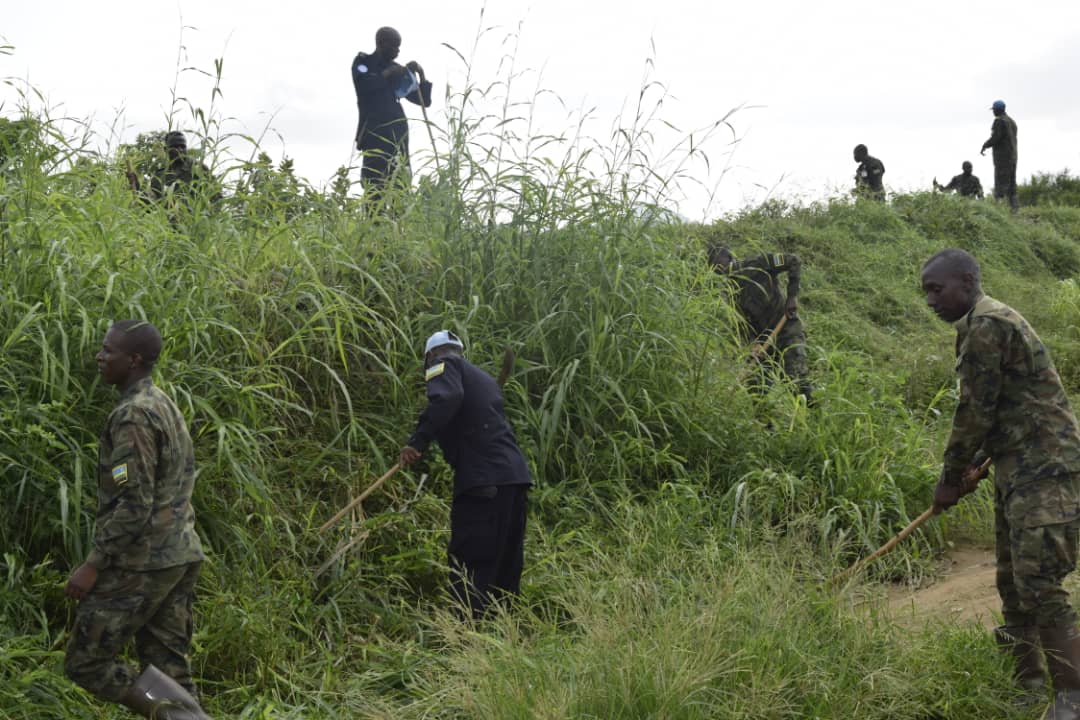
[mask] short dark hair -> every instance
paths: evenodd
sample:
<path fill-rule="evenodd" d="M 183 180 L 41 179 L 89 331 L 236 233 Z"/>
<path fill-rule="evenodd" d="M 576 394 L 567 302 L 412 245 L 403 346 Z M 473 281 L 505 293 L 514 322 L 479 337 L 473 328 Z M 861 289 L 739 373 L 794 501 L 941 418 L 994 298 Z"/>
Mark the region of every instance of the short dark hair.
<path fill-rule="evenodd" d="M 859 144 L 855 146 L 854 151 L 855 154 L 868 154 L 868 147 L 864 144 Z"/>
<path fill-rule="evenodd" d="M 708 258 L 710 265 L 716 265 L 720 264 L 721 258 L 726 257 L 730 259 L 734 259 L 734 254 L 728 245 L 714 245 L 709 247 L 708 252 Z"/>
<path fill-rule="evenodd" d="M 166 147 L 187 147 L 186 137 L 182 131 L 169 131 L 164 137 L 164 143 Z"/>
<path fill-rule="evenodd" d="M 933 264 L 941 262 L 952 272 L 956 274 L 963 274 L 970 273 L 978 286 L 981 282 L 981 272 L 979 263 L 971 254 L 964 250 L 956 248 L 947 248 L 935 254 L 922 265 L 924 270 Z"/>
<path fill-rule="evenodd" d="M 395 28 L 388 26 L 383 26 L 378 29 L 375 36 L 376 45 L 380 45 L 384 42 L 392 42 L 394 41 L 401 42 L 401 35 Z"/>
<path fill-rule="evenodd" d="M 147 367 L 152 367 L 159 358 L 163 343 L 162 337 L 158 329 L 150 322 L 143 320 L 121 320 L 113 323 L 110 329 L 119 330 L 123 335 L 125 345 L 124 350 L 131 354 L 139 354 Z"/>

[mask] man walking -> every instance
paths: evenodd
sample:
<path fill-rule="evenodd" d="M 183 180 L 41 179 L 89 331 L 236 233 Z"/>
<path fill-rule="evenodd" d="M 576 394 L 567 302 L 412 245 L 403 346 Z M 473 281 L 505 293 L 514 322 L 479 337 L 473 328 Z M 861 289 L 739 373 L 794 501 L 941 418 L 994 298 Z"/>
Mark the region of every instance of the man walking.
<path fill-rule="evenodd" d="M 383 188 L 399 168 L 409 170 L 408 123 L 400 101 L 404 97 L 414 104 L 430 107 L 432 84 L 427 81 L 423 68 L 414 60 L 403 66 L 395 62 L 400 51 L 401 35 L 392 27 L 382 27 L 377 31 L 375 39 L 376 49 L 371 53 L 359 52 L 353 60 L 351 69 L 359 116 L 356 134 L 356 147 L 363 155 L 361 176 L 367 198 L 378 210 Z"/>
<path fill-rule="evenodd" d="M 187 655 L 191 646 L 194 590 L 203 555 L 191 503 L 195 475 L 193 445 L 181 413 L 171 399 L 154 385 L 151 375 L 163 344 L 158 330 L 148 322 L 128 320 L 115 323 L 107 333 L 96 359 L 104 383 L 118 387 L 122 396 L 108 418 L 99 443 L 98 509 L 92 548 L 85 562 L 71 574 L 65 593 L 79 602 L 65 657 L 64 670 L 73 681 L 100 698 L 125 705 L 145 717 L 163 720 L 210 720 L 199 705 Z M 128 641 L 133 640 L 141 672 L 120 658 Z"/>
<path fill-rule="evenodd" d="M 428 404 L 406 446 L 400 452 L 400 465 L 407 466 L 418 460 L 433 440 L 437 441 L 455 474 L 451 517 L 451 536 L 448 551 L 452 574 L 451 592 L 455 600 L 475 618 L 482 618 L 493 602 L 518 594 L 522 570 L 527 494 L 531 481 L 527 464 L 505 414 L 501 390 L 494 379 L 462 357 L 463 344 L 455 334 L 445 330 L 434 333 L 424 345 Z"/>
<path fill-rule="evenodd" d="M 984 155 L 987 148 L 991 148 L 995 172 L 995 184 L 993 194 L 996 199 L 1007 198 L 1012 211 L 1016 212 L 1019 207 L 1017 192 L 1016 171 L 1018 158 L 1017 135 L 1017 125 L 1006 113 L 1006 103 L 1001 100 L 995 100 L 991 107 L 994 117 L 991 135 L 983 144 L 980 154 Z"/>
<path fill-rule="evenodd" d="M 977 469 L 988 456 L 994 462 L 997 581 L 1005 625 L 995 631 L 999 644 L 1015 657 L 1017 683 L 1029 690 L 1043 686 L 1047 669 L 1057 695 L 1046 717 L 1059 720 L 1080 718 L 1080 634 L 1076 626 L 1077 615 L 1061 582 L 1075 569 L 1080 518 L 1080 430 L 1059 377 L 1041 340 L 1018 312 L 982 293 L 979 264 L 964 250 L 950 249 L 937 253 L 924 264 L 920 280 L 929 305 L 942 320 L 955 324 L 960 394 L 944 456 L 943 469 L 934 494 L 934 508 L 938 513 L 951 507 L 977 486 Z"/>
<path fill-rule="evenodd" d="M 956 191 L 960 195 L 966 197 L 972 197 L 980 199 L 983 197 L 983 189 L 980 181 L 978 177 L 973 175 L 973 168 L 972 163 L 965 160 L 962 164 L 962 173 L 953 177 L 948 184 L 943 186 L 938 183 L 935 176 L 933 180 L 934 189 L 944 192 Z"/>
<path fill-rule="evenodd" d="M 869 155 L 867 145 L 859 144 L 854 148 L 853 153 L 854 160 L 859 163 L 855 177 L 856 185 L 854 193 L 857 197 L 863 197 L 883 202 L 886 198 L 883 182 L 883 175 L 885 171 L 883 163 L 878 159 Z"/>
<path fill-rule="evenodd" d="M 745 340 L 765 340 L 784 317 L 785 323 L 768 349 L 768 357 L 782 366 L 787 376 L 797 384 L 800 393 L 804 395 L 808 405 L 813 403 L 812 386 L 808 379 L 805 329 L 797 312 L 801 270 L 801 261 L 797 255 L 790 253 L 760 254 L 739 262 L 729 248 L 721 246 L 710 249 L 709 260 L 715 272 L 729 278 L 733 283 L 733 295 L 745 324 Z M 779 279 L 780 274 L 787 274 L 786 293 L 781 293 Z M 759 384 L 755 387 L 760 391 L 767 386 Z M 764 359 L 755 358 L 759 365 Z"/>

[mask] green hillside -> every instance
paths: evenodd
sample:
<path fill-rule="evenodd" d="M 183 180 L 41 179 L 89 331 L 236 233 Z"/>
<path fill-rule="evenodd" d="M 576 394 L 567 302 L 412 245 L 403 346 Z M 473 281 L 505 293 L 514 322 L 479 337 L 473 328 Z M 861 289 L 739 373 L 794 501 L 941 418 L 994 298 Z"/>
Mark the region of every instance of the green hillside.
<path fill-rule="evenodd" d="M 172 209 L 138 202 L 126 186 L 123 157 L 85 155 L 45 123 L 27 122 L 5 143 L 0 170 L 0 513 L 0 718 L 125 717 L 76 689 L 62 674 L 63 642 L 72 611 L 62 592 L 68 571 L 85 557 L 94 515 L 97 435 L 116 396 L 97 377 L 93 357 L 111 320 L 142 316 L 158 324 L 168 342 L 156 378 L 184 411 L 198 446 L 198 527 L 209 551 L 198 599 L 195 667 L 213 716 L 243 718 L 925 718 L 1038 717 L 1013 705 L 1007 668 L 981 629 L 944 625 L 909 635 L 876 610 L 874 583 L 924 575 L 948 539 L 989 538 L 987 487 L 875 566 L 867 584 L 832 589 L 826 579 L 882 543 L 928 505 L 953 401 L 952 331 L 926 309 L 917 283 L 921 262 L 944 246 L 967 248 L 983 262 L 984 288 L 1024 313 L 1046 341 L 1072 394 L 1080 389 L 1080 208 L 1043 201 L 1013 216 L 995 204 L 930 194 L 897 197 L 888 205 L 838 199 L 802 208 L 773 202 L 705 227 L 661 223 L 636 190 L 637 155 L 594 175 L 573 155 L 561 166 L 531 156 L 486 173 L 464 137 L 387 219 L 371 220 L 344 184 L 320 193 L 267 159 L 236 168 L 221 204 L 199 196 Z M 518 612 L 481 627 L 462 626 L 447 612 L 445 555 L 450 471 L 436 451 L 414 473 L 398 475 L 355 516 L 322 536 L 317 528 L 393 463 L 424 402 L 420 354 L 424 337 L 443 326 L 463 336 L 470 360 L 495 372 L 505 347 L 518 355 L 506 392 L 508 410 L 534 475 L 524 592 Z M 703 262 L 707 245 L 723 242 L 742 254 L 777 249 L 800 254 L 805 266 L 801 304 L 819 404 L 809 410 L 781 384 L 758 406 L 736 381 L 745 356 L 724 284 Z"/>

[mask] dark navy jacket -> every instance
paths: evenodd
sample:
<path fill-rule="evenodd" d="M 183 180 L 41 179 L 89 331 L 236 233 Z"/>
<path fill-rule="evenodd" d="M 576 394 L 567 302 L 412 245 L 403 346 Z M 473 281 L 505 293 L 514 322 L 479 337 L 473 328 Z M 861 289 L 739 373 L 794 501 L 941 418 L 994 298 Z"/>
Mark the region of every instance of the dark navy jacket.
<path fill-rule="evenodd" d="M 381 72 L 396 63 L 386 61 L 379 55 L 359 52 L 353 60 L 351 70 L 354 87 L 356 93 L 359 117 L 356 139 L 359 149 L 371 149 L 380 146 L 374 136 L 396 141 L 408 136 L 408 127 L 404 111 L 395 93 L 398 82 L 384 79 Z M 424 81 L 419 84 L 425 106 L 431 106 L 431 82 Z M 420 95 L 415 90 L 405 97 L 415 104 L 420 104 Z"/>
<path fill-rule="evenodd" d="M 407 444 L 423 453 L 433 439 L 438 442 L 447 461 L 455 471 L 454 497 L 479 487 L 504 485 L 531 484 L 528 468 L 505 414 L 501 391 L 494 378 L 459 356 L 451 355 L 443 357 L 426 371 L 428 404 Z"/>

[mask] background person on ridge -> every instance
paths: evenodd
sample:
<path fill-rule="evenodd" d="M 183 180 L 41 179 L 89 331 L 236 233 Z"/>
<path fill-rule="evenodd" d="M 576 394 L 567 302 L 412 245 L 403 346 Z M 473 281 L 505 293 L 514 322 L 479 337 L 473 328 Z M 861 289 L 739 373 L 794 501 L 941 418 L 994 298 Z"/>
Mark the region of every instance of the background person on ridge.
<path fill-rule="evenodd" d="M 854 160 L 859 163 L 855 176 L 856 185 L 854 191 L 855 197 L 863 197 L 884 202 L 886 197 L 883 185 L 883 176 L 885 168 L 882 162 L 878 159 L 869 155 L 867 146 L 862 143 L 854 147 L 853 154 Z"/>
<path fill-rule="evenodd" d="M 983 189 L 980 181 L 978 177 L 973 175 L 973 168 L 972 163 L 965 160 L 962 164 L 962 173 L 953 177 L 948 184 L 943 186 L 938 183 L 935 176 L 933 180 L 934 189 L 944 192 L 956 191 L 961 196 L 968 197 L 983 198 Z"/>
<path fill-rule="evenodd" d="M 148 194 L 143 199 L 160 200 L 170 195 L 179 197 L 193 191 L 204 191 L 205 187 L 213 183 L 214 179 L 208 167 L 189 154 L 185 134 L 180 131 L 170 131 L 165 135 L 163 140 L 167 158 L 167 164 L 152 175 Z M 126 175 L 132 190 L 137 193 L 141 193 L 141 182 L 139 177 L 133 170 L 127 169 Z M 210 199 L 215 202 L 221 199 L 220 189 L 214 188 Z"/>
<path fill-rule="evenodd" d="M 1005 111 L 1007 105 L 1001 100 L 995 100 L 991 107 L 994 117 L 990 138 L 983 143 L 980 154 L 984 155 L 987 148 L 991 148 L 995 172 L 995 182 L 993 193 L 995 199 L 1008 199 L 1011 209 L 1015 212 L 1019 207 L 1016 176 L 1018 157 L 1017 125 Z"/>
<path fill-rule="evenodd" d="M 432 84 L 427 81 L 423 68 L 413 60 L 403 66 L 394 61 L 400 53 L 401 35 L 393 27 L 382 27 L 375 34 L 376 49 L 371 53 L 359 52 L 352 61 L 351 71 L 358 107 L 358 124 L 355 139 L 357 148 L 362 154 L 361 178 L 368 201 L 378 208 L 383 188 L 399 169 L 407 173 L 409 169 L 408 122 L 400 102 L 403 97 L 416 105 L 431 106 Z"/>

